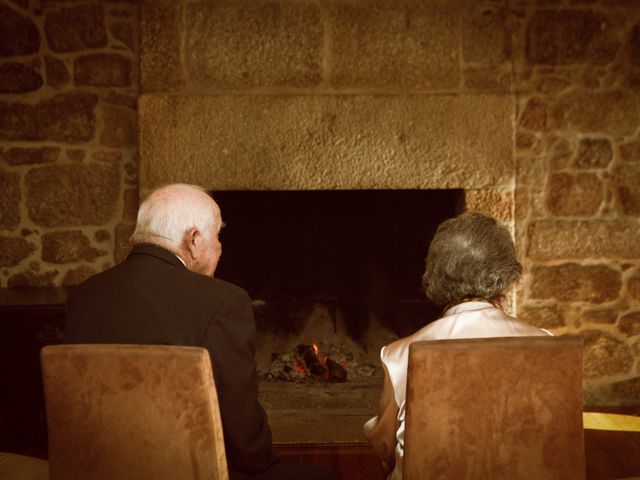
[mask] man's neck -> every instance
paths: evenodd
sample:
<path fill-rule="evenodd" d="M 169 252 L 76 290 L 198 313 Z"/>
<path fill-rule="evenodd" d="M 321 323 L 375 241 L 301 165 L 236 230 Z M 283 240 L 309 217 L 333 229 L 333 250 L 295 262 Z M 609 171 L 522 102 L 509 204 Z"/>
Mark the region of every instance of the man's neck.
<path fill-rule="evenodd" d="M 152 235 L 147 238 L 145 243 L 148 243 L 164 249 L 170 252 L 177 257 L 184 266 L 188 269 L 190 269 L 185 259 L 187 258 L 184 252 L 180 248 L 176 246 L 175 242 L 160 236 L 156 235 Z"/>

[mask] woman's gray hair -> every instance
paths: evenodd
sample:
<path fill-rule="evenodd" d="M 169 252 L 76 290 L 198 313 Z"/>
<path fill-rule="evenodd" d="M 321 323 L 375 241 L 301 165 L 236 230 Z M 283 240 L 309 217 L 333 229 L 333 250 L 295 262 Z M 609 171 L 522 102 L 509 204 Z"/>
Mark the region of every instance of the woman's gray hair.
<path fill-rule="evenodd" d="M 440 306 L 457 303 L 467 298 L 479 297 L 489 299 L 494 299 L 502 294 L 511 285 L 517 281 L 522 271 L 522 265 L 518 262 L 513 241 L 508 231 L 493 218 L 478 212 L 471 211 L 462 214 L 455 218 L 447 220 L 440 225 L 430 245 L 426 260 L 426 270 L 423 276 L 423 285 L 427 297 Z"/>
<path fill-rule="evenodd" d="M 172 184 L 160 188 L 151 193 L 147 199 L 140 205 L 137 218 L 136 228 L 131 238 L 131 244 L 150 243 L 158 243 L 158 238 L 171 241 L 178 244 L 182 243 L 185 233 L 192 228 L 196 227 L 203 236 L 208 237 L 218 221 L 213 201 L 206 191 L 199 186 L 184 184 Z"/>

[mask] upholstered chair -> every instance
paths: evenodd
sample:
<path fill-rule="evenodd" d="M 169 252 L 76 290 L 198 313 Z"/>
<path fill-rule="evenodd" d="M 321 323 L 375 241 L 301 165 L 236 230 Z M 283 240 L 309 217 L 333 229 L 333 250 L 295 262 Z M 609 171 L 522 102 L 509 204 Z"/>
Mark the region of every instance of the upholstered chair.
<path fill-rule="evenodd" d="M 514 337 L 416 342 L 411 345 L 408 368 L 404 470 L 404 479 L 506 480 L 535 479 L 579 480 L 585 478 L 585 461 L 582 416 L 582 341 L 578 336 L 555 337 Z"/>
<path fill-rule="evenodd" d="M 45 347 L 41 353 L 48 427 L 49 465 L 49 480 L 138 480 L 143 479 L 166 480 L 224 480 L 228 478 L 222 430 L 210 359 L 206 349 L 194 347 L 136 345 L 58 345 Z"/>
<path fill-rule="evenodd" d="M 0 480 L 48 480 L 48 462 L 39 458 L 6 452 L 0 452 Z"/>

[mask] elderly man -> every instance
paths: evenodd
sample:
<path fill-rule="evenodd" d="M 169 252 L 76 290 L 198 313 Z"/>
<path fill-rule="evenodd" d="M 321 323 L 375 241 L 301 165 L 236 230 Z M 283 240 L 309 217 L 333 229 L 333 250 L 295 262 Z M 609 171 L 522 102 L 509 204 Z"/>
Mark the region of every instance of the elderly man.
<path fill-rule="evenodd" d="M 111 343 L 166 344 L 200 346 L 208 350 L 213 363 L 231 479 L 289 479 L 300 478 L 327 479 L 332 478 L 322 470 L 309 465 L 289 464 L 280 461 L 272 448 L 271 433 L 265 412 L 259 403 L 255 359 L 255 326 L 250 298 L 243 289 L 213 277 L 222 249 L 218 236 L 223 224 L 219 207 L 205 191 L 193 185 L 173 184 L 156 190 L 141 205 L 138 214 L 136 229 L 132 237 L 133 250 L 124 262 L 91 278 L 73 290 L 68 302 L 65 341 L 69 343 Z"/>

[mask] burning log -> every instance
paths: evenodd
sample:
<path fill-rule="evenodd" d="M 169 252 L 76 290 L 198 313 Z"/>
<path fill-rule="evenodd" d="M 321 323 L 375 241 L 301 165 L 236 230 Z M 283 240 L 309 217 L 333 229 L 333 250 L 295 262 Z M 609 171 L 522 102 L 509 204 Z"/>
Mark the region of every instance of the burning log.
<path fill-rule="evenodd" d="M 327 370 L 320 360 L 315 350 L 312 345 L 299 344 L 296 348 L 296 354 L 303 360 L 305 365 L 307 369 L 313 376 L 320 377 L 326 377 L 325 373 Z"/>
<path fill-rule="evenodd" d="M 323 378 L 332 382 L 345 382 L 347 379 L 347 372 L 345 368 L 337 362 L 332 360 L 325 355 L 320 355 L 316 345 L 311 345 L 299 344 L 296 348 L 296 354 L 304 363 L 311 376 Z"/>
<path fill-rule="evenodd" d="M 328 358 L 327 357 L 327 361 L 328 379 L 332 382 L 345 382 L 347 379 L 347 371 L 343 366 L 336 362 Z"/>

